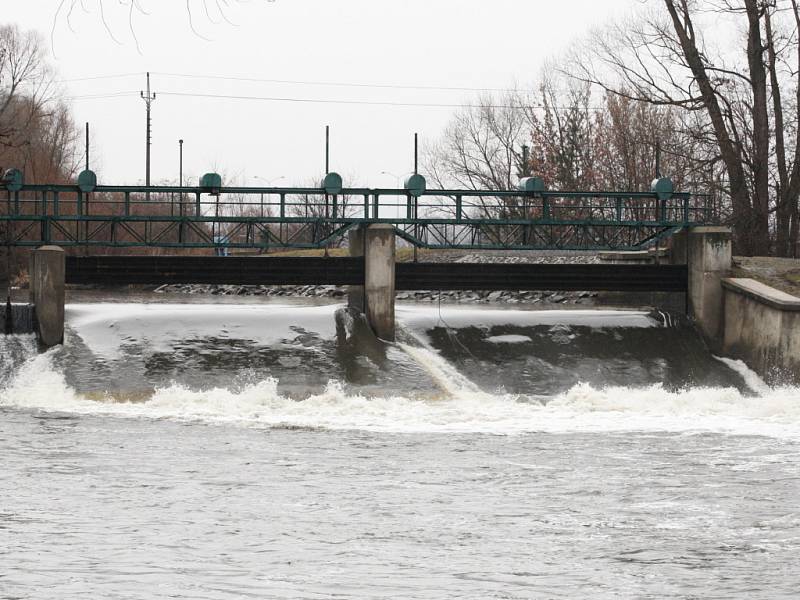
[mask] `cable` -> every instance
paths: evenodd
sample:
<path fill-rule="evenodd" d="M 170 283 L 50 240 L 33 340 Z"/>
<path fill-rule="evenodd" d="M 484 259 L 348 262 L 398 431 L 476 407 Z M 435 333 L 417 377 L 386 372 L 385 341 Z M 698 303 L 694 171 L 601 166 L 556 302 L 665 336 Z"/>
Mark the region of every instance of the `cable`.
<path fill-rule="evenodd" d="M 178 92 L 160 91 L 161 96 L 187 97 L 254 101 L 349 105 L 424 108 L 477 109 L 512 109 L 544 110 L 548 108 L 552 110 L 574 110 L 574 107 L 552 106 L 529 104 L 487 104 L 453 103 L 404 102 L 390 101 L 354 100 L 344 100 L 325 98 L 311 98 L 264 96 L 254 96 L 189 92 Z M 123 97 L 129 94 L 138 94 L 138 91 L 121 91 L 78 96 L 67 97 L 73 100 Z M 588 107 L 584 110 L 596 112 L 603 112 L 607 109 L 600 107 Z"/>
<path fill-rule="evenodd" d="M 124 92 L 118 92 L 104 93 L 92 94 L 73 96 L 68 96 L 63 99 L 67 100 L 82 100 L 95 99 L 118 98 L 126 97 L 135 94 L 139 93 L 135 91 L 126 91 Z"/>
<path fill-rule="evenodd" d="M 427 90 L 438 91 L 473 91 L 496 92 L 515 92 L 519 89 L 509 88 L 473 87 L 445 86 L 417 85 L 387 84 L 352 83 L 344 82 L 330 82 L 295 80 L 268 79 L 262 78 L 231 76 L 203 75 L 162 72 L 152 72 L 152 74 L 168 77 L 235 81 L 269 83 L 331 87 L 345 87 L 389 89 Z"/>
<path fill-rule="evenodd" d="M 381 101 L 343 100 L 287 97 L 248 96 L 185 92 L 167 92 L 161 91 L 161 95 L 205 98 L 283 102 L 306 103 L 337 104 L 408 107 L 451 108 L 522 108 L 522 105 L 488 105 L 484 106 L 472 104 L 424 103 Z"/>
<path fill-rule="evenodd" d="M 132 77 L 134 76 L 139 77 L 144 73 L 136 72 L 138 73 L 133 73 L 113 74 L 90 76 L 75 78 L 56 80 L 55 83 L 65 83 L 85 81 L 95 80 L 114 79 Z"/>

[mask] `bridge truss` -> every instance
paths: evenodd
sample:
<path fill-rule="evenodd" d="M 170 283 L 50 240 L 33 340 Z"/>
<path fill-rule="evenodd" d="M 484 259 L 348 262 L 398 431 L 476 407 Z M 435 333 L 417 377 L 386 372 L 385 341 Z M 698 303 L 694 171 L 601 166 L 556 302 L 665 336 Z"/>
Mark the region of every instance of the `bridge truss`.
<path fill-rule="evenodd" d="M 88 193 L 73 185 L 25 185 L 0 197 L 0 244 L 11 247 L 30 247 L 52 244 L 66 247 L 177 248 L 193 249 L 214 248 L 270 250 L 280 248 L 322 248 L 340 245 L 349 229 L 365 223 L 391 223 L 400 239 L 420 248 L 464 249 L 565 250 L 639 250 L 653 245 L 679 228 L 707 224 L 711 219 L 707 197 L 685 193 L 545 192 L 448 190 L 427 190 L 417 197 L 402 189 L 343 188 L 339 194 L 326 194 L 324 188 L 234 187 L 209 188 L 165 186 L 98 186 Z"/>

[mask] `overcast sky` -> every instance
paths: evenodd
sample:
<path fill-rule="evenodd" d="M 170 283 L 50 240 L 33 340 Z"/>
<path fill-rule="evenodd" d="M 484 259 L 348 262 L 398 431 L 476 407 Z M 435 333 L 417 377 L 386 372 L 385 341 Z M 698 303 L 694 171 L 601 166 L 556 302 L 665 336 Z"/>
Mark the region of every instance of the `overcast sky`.
<path fill-rule="evenodd" d="M 413 168 L 413 132 L 420 132 L 423 144 L 436 140 L 454 112 L 454 108 L 335 104 L 330 100 L 442 104 L 468 103 L 479 92 L 329 85 L 323 83 L 462 88 L 502 88 L 534 82 L 545 59 L 559 54 L 593 27 L 641 7 L 641 0 L 320 0 L 248 0 L 227 11 L 228 23 L 212 11 L 210 21 L 200 0 L 190 0 L 196 34 L 189 25 L 185 0 L 138 0 L 149 16 L 133 15 L 138 48 L 128 24 L 127 7 L 116 1 L 104 0 L 108 32 L 99 14 L 99 0 L 82 0 L 89 13 L 76 9 L 68 22 L 64 11 L 55 21 L 59 0 L 3 0 L 3 19 L 43 32 L 51 59 L 72 99 L 76 121 L 92 123 L 93 166 L 104 184 L 144 182 L 145 106 L 139 95 L 147 69 L 152 72 L 153 106 L 152 181 L 178 180 L 178 138 L 184 138 L 184 174 L 188 180 L 212 169 L 250 185 L 264 183 L 257 176 L 281 185 L 306 183 L 324 170 L 324 125 L 332 125 L 332 169 L 372 186 L 393 186 L 396 178 L 381 171 L 402 175 Z M 303 99 L 327 102 L 298 102 L 179 96 L 172 93 Z M 315 83 L 307 84 L 233 80 L 222 77 Z"/>

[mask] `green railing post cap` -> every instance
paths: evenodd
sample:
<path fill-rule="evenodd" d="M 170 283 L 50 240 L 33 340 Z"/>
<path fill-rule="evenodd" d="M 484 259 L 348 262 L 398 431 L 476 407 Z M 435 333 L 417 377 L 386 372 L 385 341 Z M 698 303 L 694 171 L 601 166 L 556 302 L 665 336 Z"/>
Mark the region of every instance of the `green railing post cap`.
<path fill-rule="evenodd" d="M 24 184 L 24 180 L 23 173 L 18 169 L 12 168 L 5 171 L 2 178 L 2 182 L 8 191 L 15 192 L 21 190 Z"/>
<path fill-rule="evenodd" d="M 220 175 L 216 173 L 205 173 L 200 180 L 200 187 L 206 192 L 211 195 L 219 195 L 222 185 L 222 180 Z"/>
<path fill-rule="evenodd" d="M 423 175 L 417 174 L 411 174 L 405 179 L 404 188 L 408 191 L 409 195 L 416 197 L 423 195 L 426 190 L 426 181 Z"/>
<path fill-rule="evenodd" d="M 546 187 L 544 181 L 541 177 L 527 177 L 520 180 L 518 186 L 518 190 L 528 193 L 538 193 L 546 191 Z"/>
<path fill-rule="evenodd" d="M 331 172 L 326 174 L 320 186 L 324 189 L 326 194 L 333 195 L 337 195 L 341 193 L 343 186 L 343 182 L 342 177 L 337 173 Z"/>
<path fill-rule="evenodd" d="M 78 175 L 77 182 L 78 187 L 82 192 L 87 193 L 93 192 L 97 186 L 97 175 L 92 171 L 87 169 L 83 171 Z"/>
<path fill-rule="evenodd" d="M 663 177 L 654 180 L 651 185 L 651 191 L 656 194 L 659 200 L 667 200 L 671 198 L 674 192 L 674 184 L 670 178 Z"/>

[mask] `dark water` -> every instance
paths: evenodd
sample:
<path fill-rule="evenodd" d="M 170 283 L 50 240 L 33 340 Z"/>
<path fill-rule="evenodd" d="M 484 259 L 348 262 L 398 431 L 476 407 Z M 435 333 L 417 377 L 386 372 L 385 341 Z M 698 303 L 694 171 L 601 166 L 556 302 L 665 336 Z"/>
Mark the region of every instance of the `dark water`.
<path fill-rule="evenodd" d="M 688 325 L 668 315 L 623 312 L 551 312 L 402 308 L 400 344 L 383 345 L 335 306 L 130 304 L 69 305 L 67 346 L 39 355 L 30 336 L 0 339 L 0 598 L 621 598 L 794 598 L 800 586 L 797 556 L 800 549 L 800 392 L 794 388 L 769 389 L 744 367 L 712 357 Z"/>

